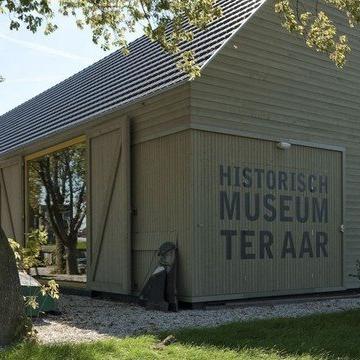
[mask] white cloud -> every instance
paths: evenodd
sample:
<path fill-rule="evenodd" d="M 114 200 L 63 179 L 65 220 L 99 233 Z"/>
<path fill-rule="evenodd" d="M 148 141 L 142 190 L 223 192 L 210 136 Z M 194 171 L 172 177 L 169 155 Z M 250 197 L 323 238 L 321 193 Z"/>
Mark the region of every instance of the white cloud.
<path fill-rule="evenodd" d="M 40 45 L 36 43 L 29 41 L 19 40 L 9 36 L 0 33 L 0 38 L 5 40 L 27 48 L 44 53 L 51 56 L 61 57 L 66 59 L 73 60 L 86 64 L 91 64 L 92 60 L 88 58 L 80 56 L 76 54 L 61 50 L 60 50 L 46 46 Z"/>

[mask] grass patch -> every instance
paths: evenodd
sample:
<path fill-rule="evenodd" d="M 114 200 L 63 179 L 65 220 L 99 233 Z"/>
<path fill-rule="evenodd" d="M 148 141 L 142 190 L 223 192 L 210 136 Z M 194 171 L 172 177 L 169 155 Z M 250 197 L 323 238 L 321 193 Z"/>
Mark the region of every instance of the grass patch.
<path fill-rule="evenodd" d="M 77 244 L 77 250 L 86 251 L 87 247 L 87 243 L 84 241 L 78 241 Z"/>
<path fill-rule="evenodd" d="M 174 333 L 178 342 L 160 351 L 151 349 L 153 345 L 168 334 L 134 337 L 121 340 L 115 339 L 87 344 L 46 346 L 26 344 L 15 347 L 0 354 L 0 359 L 13 360 L 53 360 L 62 359 L 82 360 L 133 359 L 173 359 L 192 360 L 209 359 L 213 360 L 228 359 L 253 360 L 257 359 L 278 360 L 329 360 L 342 359 L 351 360 L 360 359 L 360 311 L 350 311 L 344 313 L 320 315 L 297 319 L 281 319 L 231 324 L 209 329 L 192 329 L 179 331 Z"/>

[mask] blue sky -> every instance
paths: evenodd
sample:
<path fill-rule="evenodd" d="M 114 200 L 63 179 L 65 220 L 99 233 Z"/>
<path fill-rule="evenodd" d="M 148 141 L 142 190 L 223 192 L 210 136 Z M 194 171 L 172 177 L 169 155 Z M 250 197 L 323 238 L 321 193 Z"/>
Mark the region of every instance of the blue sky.
<path fill-rule="evenodd" d="M 107 55 L 100 47 L 92 43 L 90 30 L 78 30 L 72 18 L 57 17 L 55 21 L 60 27 L 55 33 L 47 36 L 40 32 L 34 35 L 25 29 L 14 31 L 8 30 L 8 18 L 0 15 L 0 74 L 7 80 L 0 84 L 0 114 L 4 113 L 36 95 L 54 85 Z M 130 41 L 140 34 L 129 34 Z"/>

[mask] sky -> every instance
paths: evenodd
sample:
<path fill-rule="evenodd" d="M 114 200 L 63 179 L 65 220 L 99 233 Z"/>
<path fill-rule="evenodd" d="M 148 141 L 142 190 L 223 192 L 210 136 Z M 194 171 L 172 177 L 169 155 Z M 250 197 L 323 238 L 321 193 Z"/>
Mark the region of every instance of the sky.
<path fill-rule="evenodd" d="M 97 61 L 116 49 L 106 52 L 92 42 L 90 29 L 81 30 L 77 28 L 72 18 L 56 17 L 54 21 L 60 28 L 54 33 L 47 36 L 40 31 L 34 35 L 25 29 L 9 31 L 8 26 L 8 18 L 0 15 L 0 75 L 5 78 L 5 82 L 0 83 L 0 115 L 13 108 Z M 139 33 L 129 35 L 128 40 L 131 41 L 141 34 Z"/>

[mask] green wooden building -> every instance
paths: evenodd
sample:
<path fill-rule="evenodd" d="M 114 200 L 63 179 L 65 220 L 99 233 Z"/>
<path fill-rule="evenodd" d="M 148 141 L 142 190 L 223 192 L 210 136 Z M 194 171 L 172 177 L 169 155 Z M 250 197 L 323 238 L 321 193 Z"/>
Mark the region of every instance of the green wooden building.
<path fill-rule="evenodd" d="M 88 171 L 87 184 L 88 290 L 138 296 L 152 268 L 154 255 L 161 244 L 168 241 L 177 242 L 179 253 L 179 300 L 192 303 L 246 298 L 343 290 L 359 287 L 358 281 L 349 275 L 355 272 L 355 265 L 360 256 L 360 121 L 360 74 L 358 70 L 360 62 L 359 34 L 346 29 L 353 47 L 346 69 L 340 71 L 326 58 L 305 47 L 302 40 L 282 30 L 272 0 L 219 0 L 225 14 L 205 31 L 196 30 L 195 39 L 183 49 L 193 48 L 202 67 L 202 76 L 192 82 L 177 69 L 172 58 L 163 52 L 159 46 L 143 38 L 132 42 L 128 58 L 116 52 L 102 60 L 0 117 L 0 181 L 1 188 L 0 211 L 1 224 L 9 235 L 22 242 L 26 231 L 27 161 L 81 141 L 86 141 Z"/>

